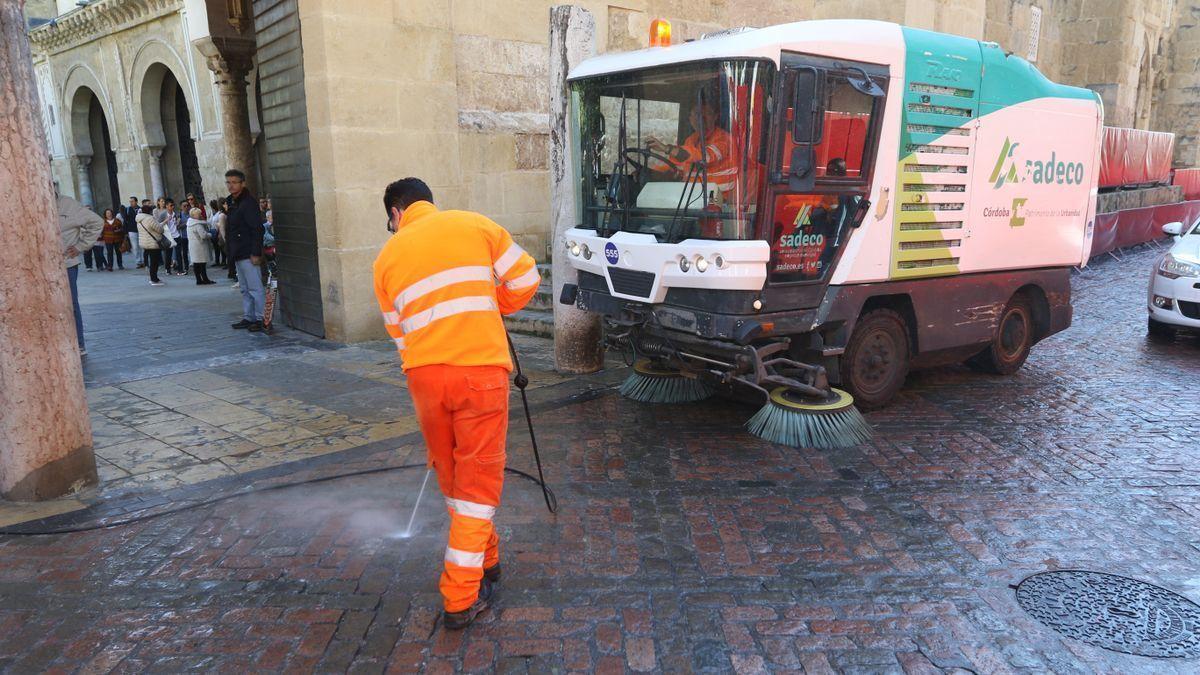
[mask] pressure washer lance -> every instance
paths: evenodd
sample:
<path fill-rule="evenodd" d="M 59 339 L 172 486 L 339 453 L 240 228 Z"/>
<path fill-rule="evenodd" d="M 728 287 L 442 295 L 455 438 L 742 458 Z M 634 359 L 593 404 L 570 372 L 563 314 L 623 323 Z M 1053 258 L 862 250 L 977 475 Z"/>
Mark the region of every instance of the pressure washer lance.
<path fill-rule="evenodd" d="M 546 485 L 539 451 L 536 439 L 526 392 L 529 381 L 528 377 L 524 375 L 516 349 L 510 334 L 506 332 L 506 336 L 513 360 L 516 373 L 514 379 L 514 383 L 520 391 L 524 411 L 538 474 L 538 483 L 542 490 L 544 499 L 549 512 L 553 514 L 557 514 L 557 500 L 552 490 Z"/>

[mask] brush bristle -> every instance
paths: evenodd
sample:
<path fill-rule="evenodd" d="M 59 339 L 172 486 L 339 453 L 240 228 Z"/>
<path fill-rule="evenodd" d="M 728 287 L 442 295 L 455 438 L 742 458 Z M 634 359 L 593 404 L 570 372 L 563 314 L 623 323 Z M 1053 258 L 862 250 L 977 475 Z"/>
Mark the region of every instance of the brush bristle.
<path fill-rule="evenodd" d="M 747 422 L 747 429 L 753 434 L 768 441 L 798 448 L 805 447 L 819 449 L 829 449 L 851 447 L 870 440 L 872 433 L 870 425 L 853 405 L 834 411 L 807 411 L 785 408 L 769 402 Z"/>
<path fill-rule="evenodd" d="M 634 371 L 618 389 L 622 396 L 632 400 L 644 403 L 684 403 L 701 401 L 711 397 L 713 392 L 708 386 L 696 380 L 680 376 L 673 377 L 661 376 L 647 376 Z"/>

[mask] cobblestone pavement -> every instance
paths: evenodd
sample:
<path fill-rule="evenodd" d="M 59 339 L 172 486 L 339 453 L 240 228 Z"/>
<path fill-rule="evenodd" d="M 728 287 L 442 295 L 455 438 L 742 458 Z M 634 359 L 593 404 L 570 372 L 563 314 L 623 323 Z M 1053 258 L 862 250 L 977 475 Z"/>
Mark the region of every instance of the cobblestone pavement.
<path fill-rule="evenodd" d="M 1039 346 L 1022 372 L 996 379 L 954 367 L 915 374 L 895 406 L 869 416 L 878 434 L 867 446 L 830 453 L 791 450 L 756 440 L 737 429 L 753 410 L 720 401 L 683 406 L 641 407 L 608 392 L 561 381 L 541 388 L 535 413 L 549 477 L 562 509 L 551 517 L 533 483 L 510 477 L 498 521 L 505 574 L 496 606 L 463 633 L 441 629 L 436 581 L 447 520 L 438 499 L 425 495 L 412 537 L 402 536 L 424 471 L 417 467 L 260 492 L 110 530 L 0 540 L 0 670 L 105 672 L 206 670 L 379 671 L 782 671 L 871 673 L 1002 672 L 1197 672 L 1200 660 L 1158 660 L 1115 653 L 1065 639 L 1021 612 L 1011 586 L 1034 572 L 1082 568 L 1134 577 L 1200 600 L 1200 386 L 1200 339 L 1152 343 L 1145 338 L 1144 288 L 1154 253 L 1144 250 L 1077 276 L 1076 326 Z M 411 434 L 161 492 L 163 506 L 300 480 L 421 461 L 420 440 Z M 528 442 L 515 422 L 510 435 L 510 466 L 531 469 Z M 117 514 L 94 507 L 36 524 L 71 525 Z M 321 392 L 307 391 L 296 400 L 318 400 Z"/>
<path fill-rule="evenodd" d="M 0 503 L 0 526 L 77 510 L 99 503 L 124 499 L 126 508 L 137 509 L 146 501 L 161 501 L 160 491 L 194 484 L 413 434 L 417 426 L 392 344 L 385 342 L 348 346 L 335 345 L 281 326 L 272 336 L 231 329 L 230 324 L 240 318 L 240 294 L 226 283 L 198 288 L 190 277 L 167 277 L 166 287 L 149 287 L 145 270 L 80 273 L 80 288 L 88 353 L 83 362 L 101 487 L 69 498 L 34 504 Z M 565 383 L 567 379 L 550 371 L 550 342 L 517 336 L 518 345 L 527 355 L 535 400 L 541 387 Z"/>

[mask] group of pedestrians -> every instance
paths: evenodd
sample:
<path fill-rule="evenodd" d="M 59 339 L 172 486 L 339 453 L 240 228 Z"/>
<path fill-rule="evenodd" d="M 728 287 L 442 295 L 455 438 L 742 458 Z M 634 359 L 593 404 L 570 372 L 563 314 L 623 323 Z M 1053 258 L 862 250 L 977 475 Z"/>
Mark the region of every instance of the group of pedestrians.
<path fill-rule="evenodd" d="M 255 198 L 246 188 L 245 173 L 231 169 L 225 176 L 230 195 L 224 199 L 210 201 L 207 206 L 190 192 L 180 209 L 170 197 L 161 197 L 155 202 L 130 196 L 128 205 L 104 210 L 102 217 L 76 200 L 60 195 L 58 183 L 54 182 L 62 241 L 72 298 L 77 335 L 81 353 L 86 354 L 77 288 L 78 271 L 81 264 L 89 271 L 124 270 L 127 253 L 139 269 L 147 269 L 151 286 L 166 285 L 160 275 L 194 276 L 196 285 L 216 284 L 209 276 L 209 266 L 224 267 L 243 297 L 243 318 L 231 327 L 256 332 L 264 330 L 262 322 L 265 308 L 264 251 L 273 251 L 274 237 L 269 200 Z"/>

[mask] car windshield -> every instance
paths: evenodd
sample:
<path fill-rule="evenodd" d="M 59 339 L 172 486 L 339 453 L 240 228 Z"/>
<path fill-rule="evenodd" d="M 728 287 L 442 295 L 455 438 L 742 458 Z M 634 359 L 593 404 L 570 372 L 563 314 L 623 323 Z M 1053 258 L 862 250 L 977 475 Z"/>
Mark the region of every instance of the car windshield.
<path fill-rule="evenodd" d="M 1190 232 L 1191 235 L 1200 235 L 1200 218 L 1197 218 Z"/>
<path fill-rule="evenodd" d="M 693 63 L 589 78 L 572 83 L 573 119 L 579 144 L 575 167 L 582 227 L 606 233 L 625 231 L 651 234 L 664 242 L 677 242 L 688 238 L 753 239 L 760 187 L 765 179 L 764 158 L 767 100 L 775 65 L 764 61 L 737 60 Z"/>

